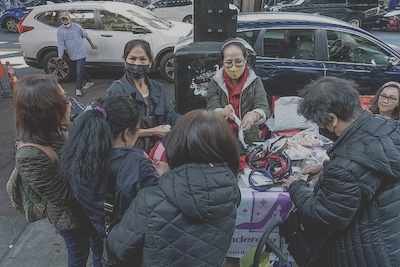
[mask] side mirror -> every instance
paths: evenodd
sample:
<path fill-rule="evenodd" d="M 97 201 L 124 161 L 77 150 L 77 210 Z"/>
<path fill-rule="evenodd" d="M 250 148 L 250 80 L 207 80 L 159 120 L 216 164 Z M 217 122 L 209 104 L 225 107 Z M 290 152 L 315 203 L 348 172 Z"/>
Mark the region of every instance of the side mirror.
<path fill-rule="evenodd" d="M 147 9 L 151 10 L 151 11 L 155 9 L 155 5 L 151 4 L 147 6 Z"/>
<path fill-rule="evenodd" d="M 148 29 L 143 27 L 138 26 L 140 27 L 133 27 L 132 29 L 132 33 L 135 34 L 148 34 L 152 32 Z"/>
<path fill-rule="evenodd" d="M 396 66 L 398 65 L 399 61 L 398 59 L 393 57 L 394 58 L 390 58 L 386 66 L 386 70 L 388 71 L 392 69 Z"/>

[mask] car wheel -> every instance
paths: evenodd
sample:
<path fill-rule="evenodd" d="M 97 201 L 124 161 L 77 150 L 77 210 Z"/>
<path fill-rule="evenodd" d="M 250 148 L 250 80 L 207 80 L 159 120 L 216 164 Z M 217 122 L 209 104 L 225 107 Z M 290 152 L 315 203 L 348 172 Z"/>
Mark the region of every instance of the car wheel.
<path fill-rule="evenodd" d="M 174 82 L 174 63 L 173 52 L 169 52 L 163 56 L 160 62 L 160 71 L 161 75 L 167 82 L 172 83 Z"/>
<path fill-rule="evenodd" d="M 187 15 L 189 16 L 184 17 L 183 22 L 193 24 L 193 20 L 192 15 Z"/>
<path fill-rule="evenodd" d="M 353 17 L 349 19 L 348 22 L 350 24 L 355 27 L 357 27 L 361 28 L 362 24 L 362 20 L 358 17 Z"/>
<path fill-rule="evenodd" d="M 5 22 L 6 29 L 10 32 L 15 33 L 19 32 L 18 31 L 17 24 L 18 24 L 18 20 L 14 18 L 8 18 Z"/>
<path fill-rule="evenodd" d="M 57 77 L 58 81 L 61 82 L 66 82 L 70 81 L 74 78 L 75 74 L 73 62 L 67 58 L 63 58 L 62 60 L 58 60 L 58 56 L 56 51 L 52 51 L 45 55 L 43 59 L 43 65 L 44 71 L 48 74 L 52 74 Z"/>

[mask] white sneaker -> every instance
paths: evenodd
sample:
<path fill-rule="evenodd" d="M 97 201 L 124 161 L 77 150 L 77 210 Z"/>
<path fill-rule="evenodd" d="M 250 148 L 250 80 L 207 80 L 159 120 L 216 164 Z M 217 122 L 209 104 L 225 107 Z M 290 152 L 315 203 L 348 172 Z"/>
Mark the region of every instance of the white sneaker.
<path fill-rule="evenodd" d="M 86 82 L 86 83 L 83 87 L 83 89 L 88 89 L 93 86 L 94 86 L 94 82 L 90 81 L 91 82 Z"/>
<path fill-rule="evenodd" d="M 82 95 L 82 90 L 78 89 L 76 89 L 76 96 L 82 96 L 83 94 Z"/>

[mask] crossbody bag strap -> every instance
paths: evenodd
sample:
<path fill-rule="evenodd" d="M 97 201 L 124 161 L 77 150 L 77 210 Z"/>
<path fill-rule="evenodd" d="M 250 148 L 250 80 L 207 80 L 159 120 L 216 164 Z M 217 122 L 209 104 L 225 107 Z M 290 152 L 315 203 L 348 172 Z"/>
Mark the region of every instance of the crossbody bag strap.
<path fill-rule="evenodd" d="M 17 150 L 23 147 L 28 146 L 33 146 L 39 149 L 45 153 L 55 165 L 59 162 L 59 158 L 57 154 L 51 146 L 44 146 L 39 144 L 33 143 L 25 143 L 21 141 L 19 141 L 17 146 Z"/>
<path fill-rule="evenodd" d="M 106 196 L 104 205 L 105 219 L 105 231 L 106 237 L 111 229 L 113 218 L 114 208 L 115 198 L 115 194 L 116 182 L 119 169 L 123 161 L 126 157 L 128 154 L 127 152 L 126 154 L 112 161 L 109 168 L 109 173 L 107 187 Z"/>

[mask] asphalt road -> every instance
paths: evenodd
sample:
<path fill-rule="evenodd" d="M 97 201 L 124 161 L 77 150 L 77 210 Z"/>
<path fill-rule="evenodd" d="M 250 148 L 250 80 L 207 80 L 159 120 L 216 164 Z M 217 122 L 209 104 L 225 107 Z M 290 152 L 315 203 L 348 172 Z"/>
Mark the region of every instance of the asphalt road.
<path fill-rule="evenodd" d="M 61 239 L 57 237 L 54 233 L 48 233 L 49 228 L 48 223 L 44 220 L 39 223 L 35 223 L 37 227 L 33 228 L 13 209 L 5 189 L 5 185 L 14 166 L 14 162 L 13 141 L 15 137 L 14 123 L 13 122 L 14 111 L 11 98 L 0 98 L 0 267 L 11 266 L 65 266 L 66 260 L 65 249 Z M 35 69 L 27 66 L 23 60 L 18 41 L 18 34 L 13 34 L 9 33 L 3 29 L 0 29 L 0 59 L 4 65 L 7 60 L 13 65 L 18 77 L 35 73 L 44 73 L 43 70 Z M 95 86 L 85 91 L 84 96 L 77 99 L 81 102 L 85 104 L 96 97 L 101 97 L 110 84 L 116 79 L 120 78 L 123 73 L 111 72 L 106 69 L 98 72 L 88 71 L 95 83 Z M 400 33 L 394 32 L 380 32 L 374 31 L 373 33 L 387 42 L 400 46 Z M 52 242 L 49 245 L 43 246 L 43 250 L 24 246 L 14 247 L 14 245 L 22 242 L 24 238 L 38 239 L 31 243 L 39 245 L 45 242 Z M 165 85 L 169 99 L 174 101 L 174 85 L 166 83 L 157 73 L 152 75 L 152 78 L 156 79 Z M 75 95 L 75 82 L 61 84 L 71 97 Z M 10 91 L 9 83 L 7 77 L 1 79 L 6 91 Z M 15 257 L 21 254 L 21 250 L 30 250 L 22 257 Z M 53 240 L 46 239 L 46 234 L 52 236 Z M 40 254 L 35 254 L 39 250 Z M 37 262 L 32 262 L 33 258 Z"/>

